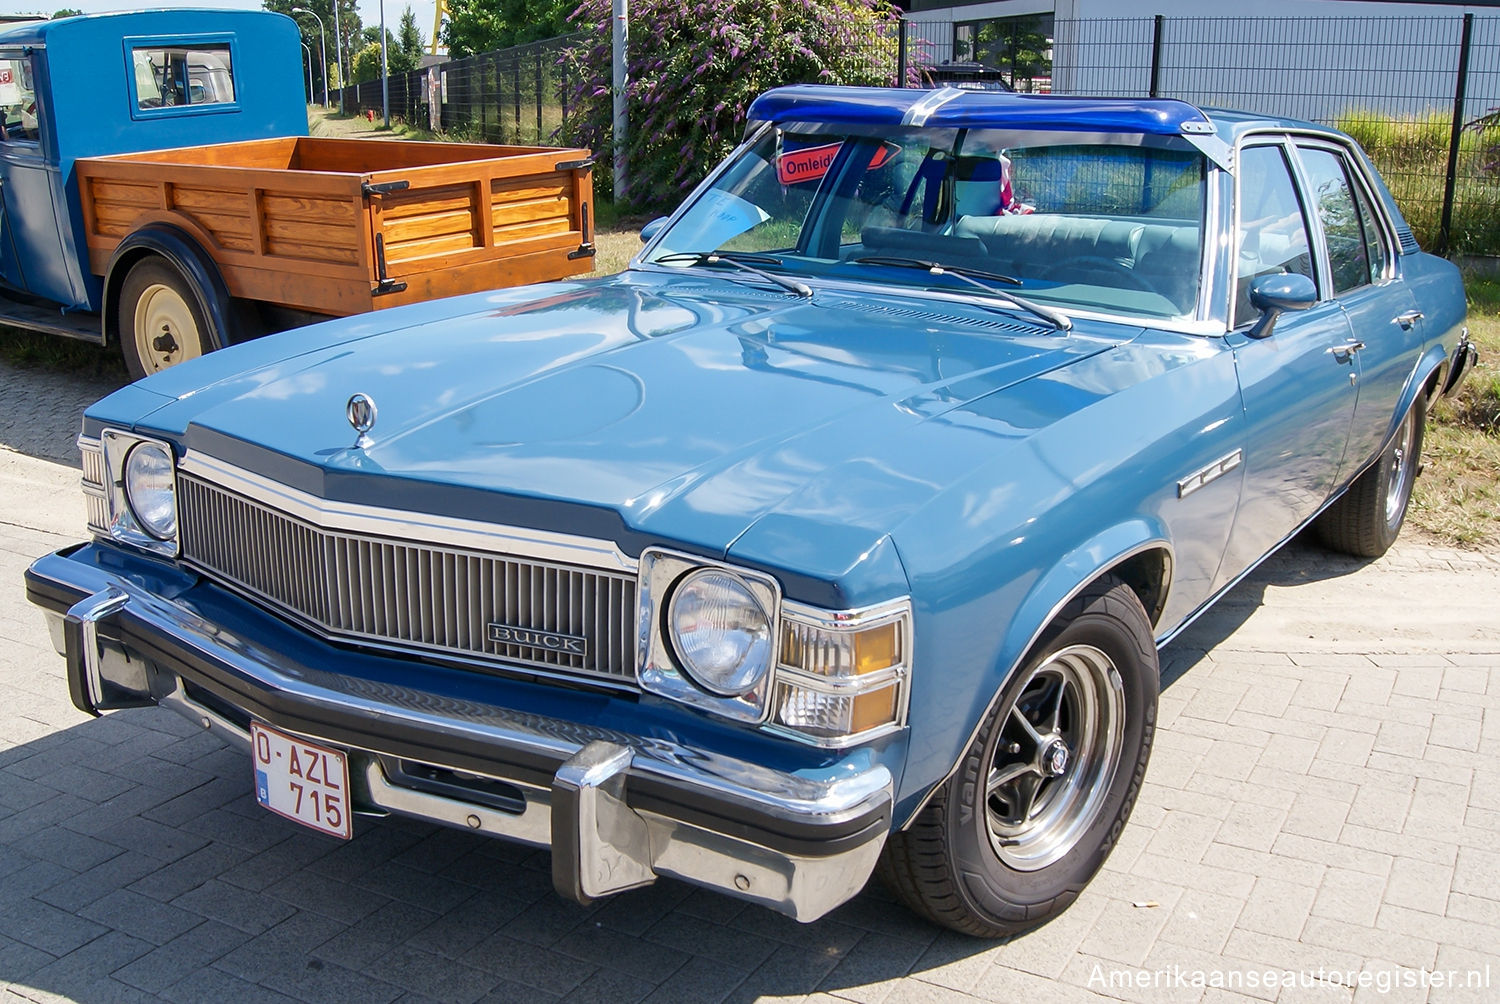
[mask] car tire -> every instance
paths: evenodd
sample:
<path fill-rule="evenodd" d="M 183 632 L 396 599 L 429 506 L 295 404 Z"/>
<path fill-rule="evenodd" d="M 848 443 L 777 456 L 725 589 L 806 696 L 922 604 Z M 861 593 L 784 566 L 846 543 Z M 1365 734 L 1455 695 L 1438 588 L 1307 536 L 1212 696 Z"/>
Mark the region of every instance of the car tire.
<path fill-rule="evenodd" d="M 1041 636 L 1030 655 L 1007 681 L 955 772 L 907 829 L 891 835 L 877 871 L 887 886 L 914 911 L 955 931 L 986 938 L 1006 937 L 1043 923 L 1070 905 L 1115 847 L 1141 787 L 1153 741 L 1160 672 L 1150 624 L 1139 598 L 1123 581 L 1107 575 L 1074 598 Z"/>
<path fill-rule="evenodd" d="M 1318 539 L 1330 549 L 1361 557 L 1380 557 L 1393 545 L 1403 525 L 1416 477 L 1419 471 L 1426 416 L 1426 400 L 1420 393 L 1398 428 L 1395 436 L 1375 464 L 1359 475 L 1342 496 L 1317 518 L 1315 528 Z"/>
<path fill-rule="evenodd" d="M 133 379 L 139 379 L 185 360 L 202 355 L 210 348 L 209 328 L 192 285 L 175 267 L 160 257 L 146 257 L 132 266 L 121 287 L 117 318 L 121 348 L 128 371 Z"/>

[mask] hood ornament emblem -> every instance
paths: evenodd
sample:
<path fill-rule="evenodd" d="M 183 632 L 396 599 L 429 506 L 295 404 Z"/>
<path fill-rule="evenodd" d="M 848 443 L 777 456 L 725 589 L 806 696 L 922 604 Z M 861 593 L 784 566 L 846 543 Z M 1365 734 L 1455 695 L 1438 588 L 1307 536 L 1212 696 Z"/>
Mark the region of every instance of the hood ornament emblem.
<path fill-rule="evenodd" d="M 377 420 L 377 410 L 373 399 L 363 393 L 356 393 L 349 398 L 346 404 L 346 418 L 358 435 L 353 449 L 365 449 L 374 443 L 368 434 Z"/>

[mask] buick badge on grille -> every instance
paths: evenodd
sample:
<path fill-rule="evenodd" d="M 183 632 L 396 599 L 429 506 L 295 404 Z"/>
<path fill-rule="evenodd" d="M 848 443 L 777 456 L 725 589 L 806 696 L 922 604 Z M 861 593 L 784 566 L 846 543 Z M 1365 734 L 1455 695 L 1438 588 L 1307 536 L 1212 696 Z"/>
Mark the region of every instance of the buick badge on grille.
<path fill-rule="evenodd" d="M 503 645 L 512 645 L 580 657 L 587 655 L 587 638 L 493 622 L 487 624 L 488 637 L 491 642 Z"/>
<path fill-rule="evenodd" d="M 349 398 L 346 404 L 346 418 L 359 435 L 353 447 L 360 450 L 366 448 L 373 442 L 367 434 L 373 427 L 377 418 L 377 410 L 373 399 L 362 393 L 356 393 Z"/>

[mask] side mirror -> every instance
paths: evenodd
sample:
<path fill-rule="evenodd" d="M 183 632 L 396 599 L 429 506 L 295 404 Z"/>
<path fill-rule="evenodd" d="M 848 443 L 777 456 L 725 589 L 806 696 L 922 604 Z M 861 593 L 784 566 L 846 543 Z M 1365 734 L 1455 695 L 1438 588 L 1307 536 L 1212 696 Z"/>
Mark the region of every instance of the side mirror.
<path fill-rule="evenodd" d="M 642 227 L 640 234 L 640 239 L 643 244 L 648 243 L 661 231 L 668 221 L 668 217 L 663 216 L 652 220 Z"/>
<path fill-rule="evenodd" d="M 1317 302 L 1317 291 L 1312 279 L 1307 276 L 1293 273 L 1262 276 L 1253 281 L 1250 288 L 1249 299 L 1251 306 L 1260 311 L 1261 315 L 1247 333 L 1249 338 L 1262 339 L 1270 335 L 1278 317 L 1285 311 L 1299 311 L 1308 309 Z"/>

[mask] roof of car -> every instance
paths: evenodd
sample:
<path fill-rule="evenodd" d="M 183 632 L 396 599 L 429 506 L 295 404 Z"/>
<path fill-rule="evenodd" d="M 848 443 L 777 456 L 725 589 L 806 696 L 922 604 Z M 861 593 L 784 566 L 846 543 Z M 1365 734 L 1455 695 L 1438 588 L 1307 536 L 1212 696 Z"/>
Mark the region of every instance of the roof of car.
<path fill-rule="evenodd" d="M 1156 135 L 1218 136 L 1231 145 L 1235 136 L 1252 128 L 1275 128 L 1329 132 L 1326 128 L 1303 122 L 1214 109 L 1210 112 L 1182 100 L 1020 94 L 944 87 L 929 90 L 915 89 L 798 85 L 770 90 L 753 101 L 747 118 L 752 122 L 819 121 L 960 128 L 991 127 L 1090 132 L 1127 132 Z"/>

